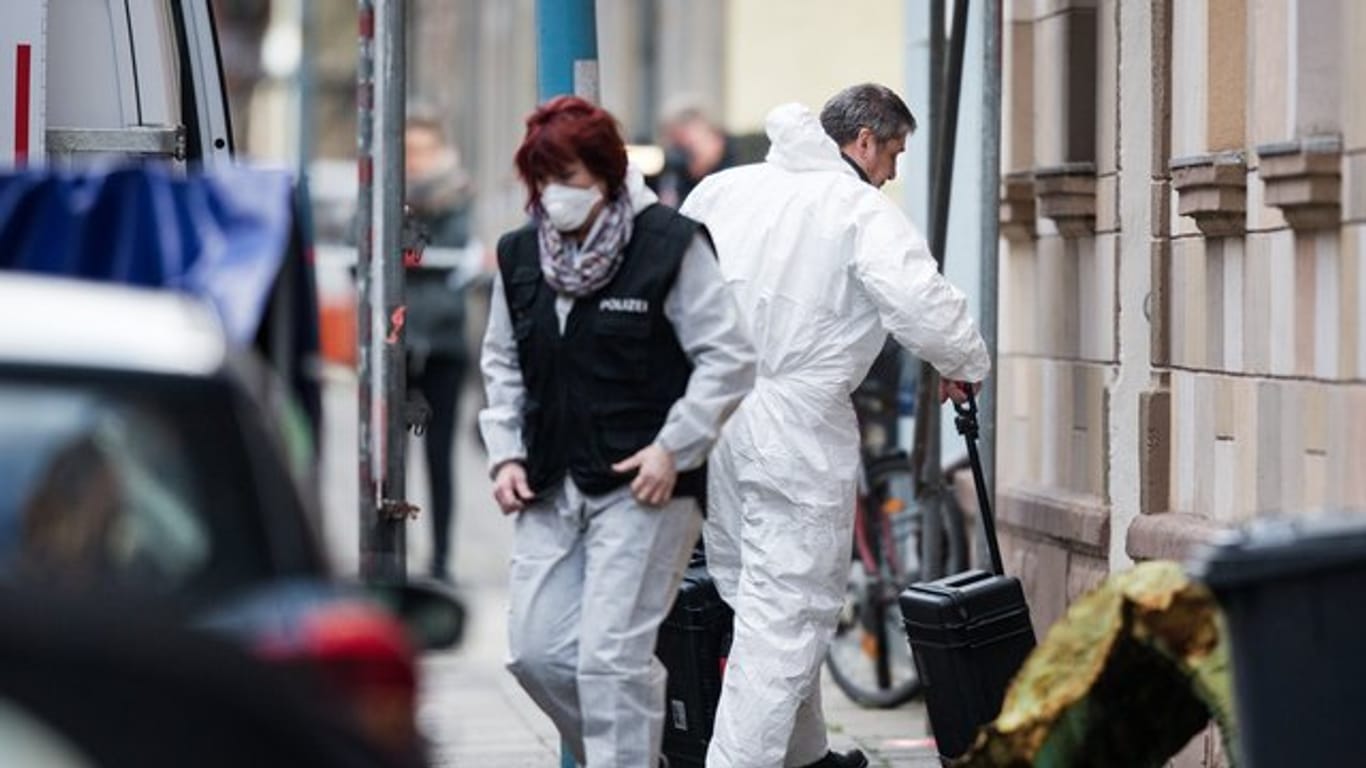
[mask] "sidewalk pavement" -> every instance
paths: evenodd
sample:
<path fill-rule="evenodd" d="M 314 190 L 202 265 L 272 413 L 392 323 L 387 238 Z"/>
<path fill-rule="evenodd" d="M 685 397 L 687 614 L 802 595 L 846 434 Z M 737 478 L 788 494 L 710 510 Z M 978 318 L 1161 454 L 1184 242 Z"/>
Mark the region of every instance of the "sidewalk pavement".
<path fill-rule="evenodd" d="M 432 748 L 433 764 L 439 768 L 556 768 L 559 764 L 559 739 L 551 725 L 503 668 L 505 649 L 506 575 L 513 526 L 493 506 L 482 456 L 473 439 L 472 416 L 474 397 L 464 398 L 465 421 L 457 431 L 457 473 L 458 503 L 453 545 L 456 581 L 470 612 L 465 643 L 455 651 L 428 655 L 424 660 L 419 719 Z M 327 375 L 324 393 L 323 500 L 324 540 L 339 572 L 355 574 L 358 548 L 355 409 L 357 400 L 354 376 L 332 368 Z M 834 749 L 862 748 L 877 768 L 926 768 L 939 765 L 928 739 L 923 705 L 917 702 L 893 711 L 864 710 L 851 703 L 827 680 L 822 694 Z M 430 545 L 429 522 L 421 517 L 407 528 L 409 572 L 424 572 Z M 409 498 L 426 508 L 426 475 L 420 461 L 410 462 Z M 417 442 L 408 449 L 410 460 L 422 457 Z"/>
<path fill-rule="evenodd" d="M 456 652 L 430 655 L 424 662 L 420 714 L 421 726 L 431 741 L 434 765 L 491 768 L 551 768 L 558 765 L 559 741 L 553 727 L 501 666 L 504 649 L 503 590 L 488 586 L 464 591 L 472 614 L 466 643 Z M 823 693 L 833 749 L 862 748 L 876 768 L 927 768 L 940 765 L 926 736 L 923 706 L 917 703 L 891 711 L 863 710 L 850 702 L 827 680 Z"/>

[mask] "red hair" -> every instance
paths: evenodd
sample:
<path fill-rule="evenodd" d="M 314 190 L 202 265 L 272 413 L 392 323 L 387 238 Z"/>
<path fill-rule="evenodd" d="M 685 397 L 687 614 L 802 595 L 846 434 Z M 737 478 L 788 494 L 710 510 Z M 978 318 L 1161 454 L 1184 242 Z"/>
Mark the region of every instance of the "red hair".
<path fill-rule="evenodd" d="M 559 96 L 538 107 L 526 120 L 526 135 L 515 156 L 516 169 L 528 192 L 527 208 L 531 210 L 537 203 L 539 181 L 561 175 L 576 160 L 580 161 L 590 173 L 606 182 L 609 200 L 614 198 L 624 189 L 627 164 L 625 146 L 615 120 L 610 113 L 583 99 L 571 96 Z"/>

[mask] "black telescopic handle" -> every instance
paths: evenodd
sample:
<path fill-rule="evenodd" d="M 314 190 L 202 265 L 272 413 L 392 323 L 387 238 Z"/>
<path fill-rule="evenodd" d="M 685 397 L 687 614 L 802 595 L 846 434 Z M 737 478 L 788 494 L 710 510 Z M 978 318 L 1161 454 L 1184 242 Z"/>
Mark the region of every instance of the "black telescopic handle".
<path fill-rule="evenodd" d="M 973 475 L 982 523 L 988 546 L 992 566 L 995 573 L 1004 576 L 1004 569 L 996 532 L 994 516 L 978 450 L 979 425 L 977 419 L 978 410 L 972 383 L 963 384 L 967 400 L 963 403 L 953 402 L 956 415 L 955 423 L 958 432 L 964 436 Z"/>

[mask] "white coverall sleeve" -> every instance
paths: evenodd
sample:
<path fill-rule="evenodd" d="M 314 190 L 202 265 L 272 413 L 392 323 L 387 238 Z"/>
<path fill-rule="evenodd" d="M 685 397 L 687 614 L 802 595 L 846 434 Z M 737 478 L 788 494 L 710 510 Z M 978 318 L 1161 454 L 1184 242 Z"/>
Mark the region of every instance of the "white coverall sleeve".
<path fill-rule="evenodd" d="M 518 359 L 516 343 L 501 274 L 495 274 L 490 301 L 490 314 L 481 352 L 481 368 L 484 379 L 487 405 L 479 414 L 480 429 L 487 449 L 488 465 L 491 473 L 506 462 L 526 459 L 526 451 L 522 435 L 523 409 L 526 393 Z"/>
<path fill-rule="evenodd" d="M 876 306 L 885 329 L 901 344 L 936 368 L 943 377 L 957 381 L 981 382 L 990 370 L 990 355 L 969 313 L 966 297 L 939 272 L 926 242 L 900 211 L 889 202 L 862 217 L 856 237 L 854 268 L 856 277 Z"/>
<path fill-rule="evenodd" d="M 678 471 L 689 471 L 700 466 L 717 438 L 724 423 L 752 388 L 755 379 L 756 357 L 753 347 L 742 325 L 734 298 L 724 281 L 711 246 L 705 236 L 698 234 L 686 251 L 676 280 L 666 299 L 664 310 L 685 353 L 694 366 L 684 396 L 674 404 L 655 442 L 673 454 Z"/>

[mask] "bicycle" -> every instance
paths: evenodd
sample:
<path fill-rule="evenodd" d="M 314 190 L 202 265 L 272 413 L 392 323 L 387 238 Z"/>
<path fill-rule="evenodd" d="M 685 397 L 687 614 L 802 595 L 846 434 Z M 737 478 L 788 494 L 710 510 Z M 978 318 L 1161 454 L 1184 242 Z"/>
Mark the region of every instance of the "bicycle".
<path fill-rule="evenodd" d="M 860 475 L 847 595 L 825 662 L 833 680 L 845 695 L 862 707 L 893 708 L 910 701 L 922 688 L 896 602 L 900 593 L 912 583 L 936 578 L 965 569 L 968 547 L 963 514 L 945 477 L 920 500 L 916 498 L 917 481 L 906 453 L 892 448 L 895 443 L 895 381 L 899 376 L 900 362 L 885 349 L 866 381 L 853 396 L 862 435 Z"/>

